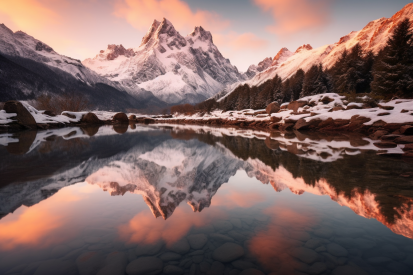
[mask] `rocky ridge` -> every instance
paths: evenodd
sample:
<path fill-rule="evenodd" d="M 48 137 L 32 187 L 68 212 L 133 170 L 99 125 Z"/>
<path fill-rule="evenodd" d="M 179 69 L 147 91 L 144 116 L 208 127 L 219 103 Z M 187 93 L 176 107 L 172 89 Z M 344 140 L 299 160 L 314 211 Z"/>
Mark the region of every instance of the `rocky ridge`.
<path fill-rule="evenodd" d="M 272 58 L 268 57 L 267 57 L 256 65 L 250 65 L 247 71 L 245 73 L 244 72 L 245 78 L 249 79 L 255 76 L 256 74 L 265 70 L 269 67 L 273 65 L 271 64 L 274 62 Z M 275 58 L 274 59 L 275 61 Z"/>

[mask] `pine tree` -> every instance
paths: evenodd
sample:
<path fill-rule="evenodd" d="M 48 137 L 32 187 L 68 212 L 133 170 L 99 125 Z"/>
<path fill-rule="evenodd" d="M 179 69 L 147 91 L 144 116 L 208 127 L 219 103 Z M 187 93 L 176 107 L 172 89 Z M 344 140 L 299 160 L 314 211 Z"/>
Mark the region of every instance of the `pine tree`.
<path fill-rule="evenodd" d="M 312 95 L 315 89 L 315 83 L 317 79 L 318 73 L 318 67 L 317 65 L 313 65 L 305 74 L 302 92 L 300 93 L 300 97 L 304 97 L 307 96 Z"/>
<path fill-rule="evenodd" d="M 410 21 L 406 18 L 396 27 L 393 34 L 389 38 L 384 49 L 379 54 L 373 68 L 373 81 L 371 84 L 371 88 L 373 93 L 389 98 L 396 96 L 412 98 L 413 96 L 413 33 L 410 27 Z"/>
<path fill-rule="evenodd" d="M 368 92 L 372 79 L 371 75 L 372 63 L 374 59 L 374 54 L 370 51 L 364 54 L 360 45 L 356 44 L 350 51 L 344 50 L 339 58 L 330 71 L 334 86 L 334 91 L 340 93 L 355 93 Z"/>
<path fill-rule="evenodd" d="M 291 98 L 287 100 L 292 101 L 293 101 L 298 99 L 302 90 L 304 80 L 305 72 L 300 68 L 295 74 L 295 75 L 291 77 L 290 87 L 291 89 Z"/>
<path fill-rule="evenodd" d="M 303 88 L 300 97 L 304 97 L 306 96 L 318 94 L 331 92 L 332 88 L 330 76 L 323 70 L 322 64 L 317 65 L 313 65 L 306 73 L 304 77 Z"/>

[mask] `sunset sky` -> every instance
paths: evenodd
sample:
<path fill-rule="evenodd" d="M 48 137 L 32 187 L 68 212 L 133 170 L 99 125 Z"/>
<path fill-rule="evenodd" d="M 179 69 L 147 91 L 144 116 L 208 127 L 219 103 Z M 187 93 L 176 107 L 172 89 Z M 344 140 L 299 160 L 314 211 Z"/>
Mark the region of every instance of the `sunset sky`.
<path fill-rule="evenodd" d="M 59 53 L 82 60 L 94 56 L 102 49 L 106 49 L 108 44 L 123 44 L 126 48 L 137 47 L 154 19 L 160 20 L 164 17 L 171 21 L 179 32 L 183 35 L 190 33 L 194 27 L 200 25 L 212 32 L 214 41 L 224 56 L 230 59 L 241 71 L 245 71 L 249 65 L 257 63 L 266 57 L 273 57 L 281 47 L 286 47 L 293 51 L 299 46 L 307 43 L 315 47 L 337 42 L 341 36 L 353 31 L 362 29 L 369 21 L 384 17 L 390 17 L 410 1 L 403 0 L 289 0 L 146 0 L 0 0 L 0 23 L 3 23 L 14 31 L 21 30 L 48 44 Z"/>

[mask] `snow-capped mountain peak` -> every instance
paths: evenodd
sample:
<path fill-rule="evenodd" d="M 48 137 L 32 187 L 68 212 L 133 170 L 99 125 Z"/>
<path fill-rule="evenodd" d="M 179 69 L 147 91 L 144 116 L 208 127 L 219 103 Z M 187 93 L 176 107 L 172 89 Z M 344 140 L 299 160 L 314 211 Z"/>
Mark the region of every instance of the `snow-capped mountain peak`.
<path fill-rule="evenodd" d="M 190 41 L 190 40 L 194 41 L 198 40 L 203 41 L 207 41 L 213 43 L 213 39 L 212 35 L 209 31 L 203 30 L 205 29 L 201 26 L 198 26 L 194 28 L 193 32 L 188 35 L 190 38 L 187 40 Z"/>
<path fill-rule="evenodd" d="M 161 23 L 155 19 L 152 24 L 145 36 L 142 39 L 141 45 L 139 46 L 142 46 L 148 43 L 148 42 L 154 35 L 156 31 Z"/>
<path fill-rule="evenodd" d="M 185 37 L 178 32 L 170 21 L 165 18 L 161 21 L 154 20 L 148 31 L 143 38 L 139 47 L 131 49 L 125 49 L 121 46 L 110 45 L 107 50 L 102 52 L 94 57 L 83 61 L 84 65 L 110 80 L 119 82 L 123 86 L 128 87 L 128 90 L 141 89 L 152 92 L 158 98 L 170 104 L 187 103 L 196 103 L 213 96 L 229 85 L 245 79 L 231 63 L 228 59 L 224 58 L 213 42 L 212 34 L 201 26 L 195 27 L 194 31 Z"/>

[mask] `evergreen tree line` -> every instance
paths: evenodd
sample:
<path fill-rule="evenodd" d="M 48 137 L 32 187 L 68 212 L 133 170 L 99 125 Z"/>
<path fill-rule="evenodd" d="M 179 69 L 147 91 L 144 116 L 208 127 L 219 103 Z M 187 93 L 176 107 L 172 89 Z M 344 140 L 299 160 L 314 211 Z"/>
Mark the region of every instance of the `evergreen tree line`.
<path fill-rule="evenodd" d="M 315 64 L 305 73 L 301 68 L 291 77 L 283 81 L 278 75 L 258 86 L 251 87 L 246 84 L 238 87 L 230 94 L 218 102 L 213 99 L 208 100 L 193 106 L 192 112 L 208 112 L 216 108 L 224 110 L 263 109 L 270 103 L 276 101 L 280 103 L 289 102 L 307 96 L 331 92 L 342 94 L 353 94 L 368 93 L 375 98 L 390 99 L 394 97 L 405 98 L 413 98 L 413 32 L 410 26 L 410 22 L 407 18 L 401 21 L 389 38 L 384 48 L 376 55 L 371 51 L 363 52 L 361 45 L 357 44 L 348 50 L 344 50 L 334 65 L 327 70 L 320 64 Z M 170 110 L 180 112 L 180 106 L 174 106 Z"/>

